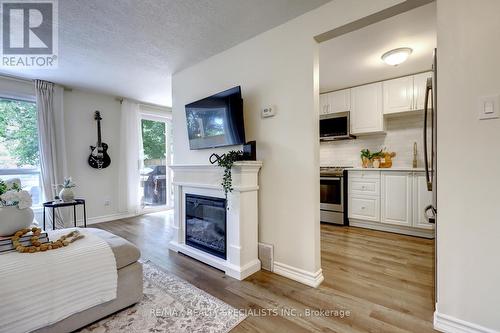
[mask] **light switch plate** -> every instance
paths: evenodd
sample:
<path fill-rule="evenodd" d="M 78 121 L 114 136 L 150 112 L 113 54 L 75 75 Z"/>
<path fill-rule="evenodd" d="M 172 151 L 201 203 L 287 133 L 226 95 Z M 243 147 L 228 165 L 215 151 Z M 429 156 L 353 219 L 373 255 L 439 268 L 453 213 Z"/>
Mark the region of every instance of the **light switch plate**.
<path fill-rule="evenodd" d="M 480 120 L 500 118 L 500 109 L 499 111 L 500 103 L 500 95 L 491 95 L 480 97 L 478 107 L 479 115 Z"/>

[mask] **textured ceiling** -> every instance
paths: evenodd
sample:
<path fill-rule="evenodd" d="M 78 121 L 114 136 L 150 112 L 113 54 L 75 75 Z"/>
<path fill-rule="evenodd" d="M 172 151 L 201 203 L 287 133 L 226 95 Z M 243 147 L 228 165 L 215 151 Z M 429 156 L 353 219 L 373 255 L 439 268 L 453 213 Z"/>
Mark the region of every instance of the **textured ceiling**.
<path fill-rule="evenodd" d="M 325 3 L 330 0 L 83 0 L 59 0 L 59 68 L 48 70 L 1 70 L 0 72 L 27 78 L 39 78 L 56 82 L 71 87 L 89 89 L 132 98 L 146 102 L 164 105 L 171 105 L 171 74 L 183 69 L 296 17 Z"/>
<path fill-rule="evenodd" d="M 323 92 L 357 85 L 404 75 L 431 69 L 433 51 L 436 46 L 436 3 L 429 4 L 398 15 L 366 27 L 338 37 L 320 44 L 320 91 Z M 398 66 L 390 66 L 381 61 L 381 55 L 387 51 L 401 47 L 410 47 L 414 50 L 407 61 Z"/>

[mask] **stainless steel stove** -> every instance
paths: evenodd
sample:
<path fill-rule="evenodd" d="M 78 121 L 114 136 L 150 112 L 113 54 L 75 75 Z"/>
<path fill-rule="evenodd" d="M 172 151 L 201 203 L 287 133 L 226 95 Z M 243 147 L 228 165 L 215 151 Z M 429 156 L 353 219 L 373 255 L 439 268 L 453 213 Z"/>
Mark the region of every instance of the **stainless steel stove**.
<path fill-rule="evenodd" d="M 347 214 L 347 174 L 346 169 L 349 167 L 330 166 L 332 167 L 320 167 L 320 220 L 323 222 L 341 225 L 346 225 L 348 222 L 346 214 Z"/>
<path fill-rule="evenodd" d="M 323 177 L 323 176 L 326 177 L 330 176 L 335 177 L 342 177 L 343 175 L 343 171 L 347 168 L 345 167 L 339 167 L 334 166 L 330 167 L 320 167 L 320 176 Z"/>

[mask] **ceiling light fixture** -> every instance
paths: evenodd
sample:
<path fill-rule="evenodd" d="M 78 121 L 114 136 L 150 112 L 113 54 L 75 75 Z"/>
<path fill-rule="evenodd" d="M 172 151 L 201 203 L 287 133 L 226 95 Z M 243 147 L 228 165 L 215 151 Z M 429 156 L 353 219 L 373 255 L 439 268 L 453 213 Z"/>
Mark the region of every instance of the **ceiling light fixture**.
<path fill-rule="evenodd" d="M 381 58 L 385 63 L 389 65 L 396 66 L 402 63 L 408 59 L 413 50 L 410 48 L 405 47 L 403 48 L 399 48 L 391 50 L 383 54 Z"/>

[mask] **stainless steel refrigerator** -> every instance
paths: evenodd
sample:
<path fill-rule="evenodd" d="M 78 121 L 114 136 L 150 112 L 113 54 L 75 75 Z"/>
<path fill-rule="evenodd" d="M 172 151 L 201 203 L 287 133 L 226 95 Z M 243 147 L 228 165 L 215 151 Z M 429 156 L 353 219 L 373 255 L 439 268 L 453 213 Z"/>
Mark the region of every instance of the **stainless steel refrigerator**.
<path fill-rule="evenodd" d="M 434 280 L 434 305 L 437 301 L 437 214 L 437 109 L 437 50 L 435 48 L 433 58 L 432 77 L 427 79 L 424 112 L 424 126 L 423 130 L 424 146 L 424 158 L 427 189 L 432 192 L 432 204 L 428 205 L 425 209 L 424 215 L 429 223 L 434 223 L 436 236 L 434 256 L 435 256 L 435 265 L 434 269 L 435 273 Z"/>

